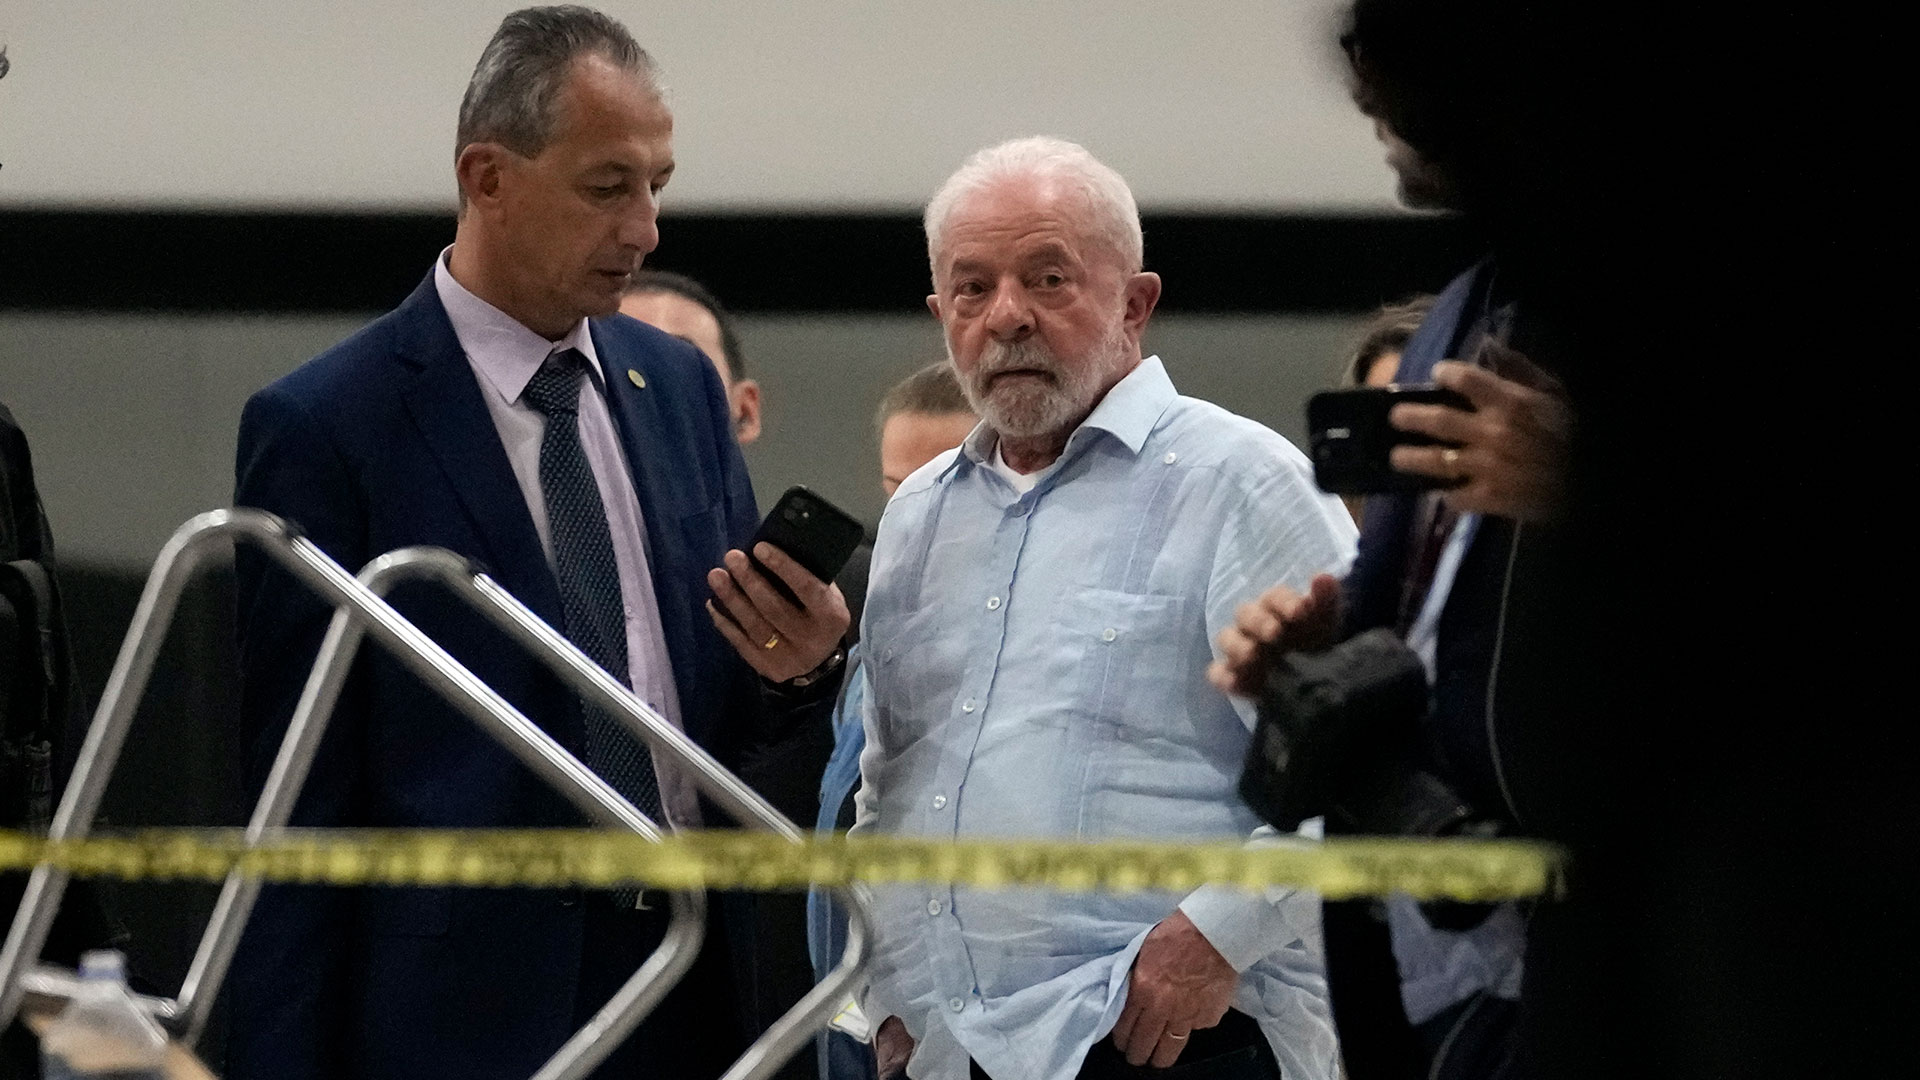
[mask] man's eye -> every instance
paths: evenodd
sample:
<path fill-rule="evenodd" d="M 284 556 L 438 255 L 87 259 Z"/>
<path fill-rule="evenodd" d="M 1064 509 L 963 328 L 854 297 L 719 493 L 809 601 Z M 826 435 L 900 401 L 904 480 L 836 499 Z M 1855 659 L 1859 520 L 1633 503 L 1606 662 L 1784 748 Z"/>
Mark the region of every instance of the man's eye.
<path fill-rule="evenodd" d="M 1057 288 L 1063 286 L 1066 282 L 1065 276 L 1056 273 L 1041 274 L 1037 281 L 1038 286 L 1045 288 Z"/>
<path fill-rule="evenodd" d="M 598 197 L 607 198 L 617 197 L 626 191 L 626 184 L 614 184 L 612 185 L 595 185 L 590 188 L 591 192 Z"/>
<path fill-rule="evenodd" d="M 981 295 L 984 291 L 984 286 L 978 281 L 963 281 L 957 285 L 955 291 L 957 296 L 970 297 Z"/>

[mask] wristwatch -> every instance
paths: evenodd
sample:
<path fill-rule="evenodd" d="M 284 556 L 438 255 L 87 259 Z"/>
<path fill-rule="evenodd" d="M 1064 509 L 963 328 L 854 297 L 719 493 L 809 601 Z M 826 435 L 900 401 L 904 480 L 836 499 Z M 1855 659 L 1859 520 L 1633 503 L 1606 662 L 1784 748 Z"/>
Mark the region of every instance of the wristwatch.
<path fill-rule="evenodd" d="M 805 674 L 773 685 L 779 690 L 803 690 L 835 673 L 846 661 L 846 649 L 843 645 L 838 647 L 817 667 Z"/>

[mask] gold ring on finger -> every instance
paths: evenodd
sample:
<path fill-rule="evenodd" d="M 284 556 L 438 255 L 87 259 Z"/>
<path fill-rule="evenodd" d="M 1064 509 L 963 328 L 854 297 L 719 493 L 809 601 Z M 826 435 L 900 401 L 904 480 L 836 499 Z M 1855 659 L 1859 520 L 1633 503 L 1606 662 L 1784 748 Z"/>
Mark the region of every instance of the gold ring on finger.
<path fill-rule="evenodd" d="M 780 644 L 781 638 L 779 634 L 775 633 L 763 644 L 762 648 L 766 650 L 771 650 L 775 648 Z"/>
<path fill-rule="evenodd" d="M 1190 1033 L 1175 1034 L 1170 1032 L 1166 1034 L 1167 1038 L 1178 1041 L 1183 1041 L 1189 1038 Z"/>
<path fill-rule="evenodd" d="M 1457 477 L 1462 473 L 1459 467 L 1460 452 L 1457 448 L 1449 447 L 1442 450 L 1441 457 L 1450 474 Z"/>

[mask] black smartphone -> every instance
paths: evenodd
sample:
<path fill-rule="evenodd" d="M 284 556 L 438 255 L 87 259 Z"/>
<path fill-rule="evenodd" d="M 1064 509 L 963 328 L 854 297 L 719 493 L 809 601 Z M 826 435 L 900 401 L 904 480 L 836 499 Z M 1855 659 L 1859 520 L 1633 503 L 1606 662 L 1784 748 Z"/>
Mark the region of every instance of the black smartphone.
<path fill-rule="evenodd" d="M 1447 486 L 1441 479 L 1396 471 L 1390 464 L 1390 451 L 1396 445 L 1439 445 L 1441 441 L 1424 435 L 1402 431 L 1389 425 L 1388 414 L 1394 405 L 1404 403 L 1439 404 L 1472 412 L 1471 402 L 1456 392 L 1432 385 L 1395 385 L 1383 387 L 1362 387 L 1317 393 L 1308 401 L 1307 412 L 1311 455 L 1317 484 L 1328 493 L 1351 495 L 1403 493 Z"/>
<path fill-rule="evenodd" d="M 749 558 L 773 588 L 797 606 L 804 606 L 781 579 L 764 567 L 752 552 L 759 542 L 766 542 L 786 553 L 821 581 L 831 581 L 845 566 L 865 535 L 865 528 L 859 521 L 804 486 L 795 486 L 786 491 L 766 516 L 747 550 Z"/>

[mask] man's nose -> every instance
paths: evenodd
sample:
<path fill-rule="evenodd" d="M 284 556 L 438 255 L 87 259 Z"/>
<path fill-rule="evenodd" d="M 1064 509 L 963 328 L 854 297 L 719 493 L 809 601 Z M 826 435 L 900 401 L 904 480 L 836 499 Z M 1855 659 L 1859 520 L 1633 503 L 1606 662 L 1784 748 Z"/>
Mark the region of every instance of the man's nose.
<path fill-rule="evenodd" d="M 635 207 L 623 217 L 617 239 L 625 247 L 636 249 L 641 256 L 649 255 L 659 244 L 658 215 L 658 203 L 653 196 L 649 195 L 637 201 Z"/>
<path fill-rule="evenodd" d="M 989 332 L 1001 341 L 1016 341 L 1032 333 L 1034 329 L 1032 310 L 1025 289 L 1015 282 L 1009 282 L 997 289 L 989 303 L 985 325 Z"/>

